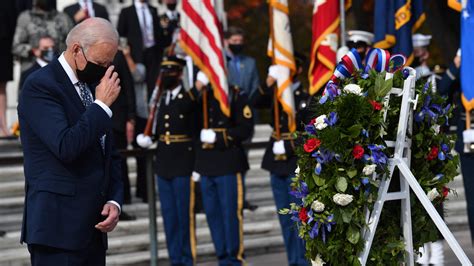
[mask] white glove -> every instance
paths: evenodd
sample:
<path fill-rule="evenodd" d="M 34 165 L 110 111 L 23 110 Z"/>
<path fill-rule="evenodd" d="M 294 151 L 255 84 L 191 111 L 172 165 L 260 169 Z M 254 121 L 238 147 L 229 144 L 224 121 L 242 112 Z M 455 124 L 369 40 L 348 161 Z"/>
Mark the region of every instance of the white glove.
<path fill-rule="evenodd" d="M 192 176 L 191 177 L 194 182 L 199 182 L 200 180 L 201 175 L 198 173 L 193 171 L 192 174 Z"/>
<path fill-rule="evenodd" d="M 463 142 L 467 144 L 473 143 L 474 141 L 474 130 L 470 129 L 466 130 L 464 130 L 463 133 Z"/>
<path fill-rule="evenodd" d="M 140 147 L 145 148 L 149 148 L 153 143 L 153 142 L 150 136 L 146 136 L 143 134 L 139 134 L 136 138 L 137 143 Z"/>
<path fill-rule="evenodd" d="M 209 80 L 205 74 L 201 71 L 200 70 L 197 74 L 197 75 L 196 79 L 201 82 L 204 86 L 207 86 L 209 84 Z"/>
<path fill-rule="evenodd" d="M 274 154 L 277 155 L 281 155 L 286 153 L 284 145 L 284 140 L 278 140 L 280 141 L 275 141 L 273 144 L 273 149 L 272 149 Z"/>
<path fill-rule="evenodd" d="M 346 55 L 350 51 L 348 47 L 347 46 L 343 46 L 339 48 L 336 53 L 336 62 L 337 62 L 341 61 L 342 57 Z"/>
<path fill-rule="evenodd" d="M 206 143 L 215 143 L 216 139 L 216 133 L 211 129 L 202 129 L 200 134 L 200 138 L 201 142 Z"/>
<path fill-rule="evenodd" d="M 273 65 L 269 67 L 268 72 L 268 76 L 269 76 L 277 80 L 281 77 L 288 77 L 289 75 L 289 69 L 286 67 L 279 65 Z"/>

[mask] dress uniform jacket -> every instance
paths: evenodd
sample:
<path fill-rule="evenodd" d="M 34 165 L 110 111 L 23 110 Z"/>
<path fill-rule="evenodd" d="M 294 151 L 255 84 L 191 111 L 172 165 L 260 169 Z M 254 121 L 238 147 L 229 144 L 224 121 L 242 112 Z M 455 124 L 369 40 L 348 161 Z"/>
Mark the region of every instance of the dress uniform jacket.
<path fill-rule="evenodd" d="M 166 105 L 166 95 L 168 91 L 164 91 L 159 107 L 157 118 L 157 124 L 156 137 L 158 141 L 156 160 L 157 160 L 156 171 L 157 175 L 162 177 L 169 178 L 177 176 L 191 176 L 194 165 L 194 139 L 196 126 L 196 104 L 195 97 L 181 86 L 180 90 L 174 99 L 171 99 L 168 105 Z"/>
<path fill-rule="evenodd" d="M 296 141 L 290 133 L 288 126 L 288 118 L 286 114 L 283 110 L 281 104 L 278 104 L 279 114 L 279 119 L 281 138 L 284 142 L 287 160 L 275 160 L 275 156 L 273 152 L 273 145 L 276 139 L 276 134 L 274 131 L 266 148 L 262 163 L 262 168 L 278 175 L 285 176 L 293 175 L 296 168 L 297 157 L 294 152 L 296 145 Z M 275 127 L 273 119 L 274 113 L 273 88 L 269 88 L 264 85 L 253 94 L 251 102 L 255 108 L 270 108 L 272 120 L 271 125 L 273 128 Z M 293 87 L 296 111 L 296 116 L 297 130 L 303 130 L 303 112 L 307 105 L 309 97 L 308 93 L 304 91 L 302 86 L 295 83 Z"/>
<path fill-rule="evenodd" d="M 231 112 L 230 117 L 225 116 L 221 111 L 219 102 L 214 96 L 210 89 L 207 94 L 208 126 L 216 132 L 216 141 L 211 149 L 203 149 L 201 141 L 197 146 L 195 171 L 205 176 L 219 176 L 244 172 L 250 168 L 243 148 L 241 142 L 251 136 L 253 128 L 252 112 L 248 104 L 248 99 L 245 93 L 241 91 L 236 87 L 230 89 L 229 100 L 230 98 Z M 202 111 L 200 114 L 198 127 L 199 131 L 202 127 L 203 123 Z M 202 109 L 202 96 L 199 99 L 199 105 Z M 195 95 L 197 96 L 197 90 L 193 89 Z"/>

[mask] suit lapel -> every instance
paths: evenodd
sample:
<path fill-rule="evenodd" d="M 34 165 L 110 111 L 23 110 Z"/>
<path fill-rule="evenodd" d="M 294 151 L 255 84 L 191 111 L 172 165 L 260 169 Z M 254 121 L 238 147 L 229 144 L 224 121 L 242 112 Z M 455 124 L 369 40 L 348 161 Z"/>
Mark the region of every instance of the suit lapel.
<path fill-rule="evenodd" d="M 133 12 L 131 12 L 131 23 L 135 23 L 138 30 L 137 32 L 140 39 L 141 43 L 143 43 L 143 39 L 141 27 L 140 22 L 138 17 L 137 12 L 139 12 L 136 8 L 134 4 L 133 6 Z M 131 27 L 132 30 L 135 27 Z"/>
<path fill-rule="evenodd" d="M 64 86 L 64 90 L 65 92 L 74 103 L 75 106 L 79 109 L 81 113 L 85 111 L 85 107 L 84 107 L 81 99 L 74 86 L 71 82 L 68 76 L 57 59 L 50 63 L 52 64 L 59 76 L 59 80 Z"/>

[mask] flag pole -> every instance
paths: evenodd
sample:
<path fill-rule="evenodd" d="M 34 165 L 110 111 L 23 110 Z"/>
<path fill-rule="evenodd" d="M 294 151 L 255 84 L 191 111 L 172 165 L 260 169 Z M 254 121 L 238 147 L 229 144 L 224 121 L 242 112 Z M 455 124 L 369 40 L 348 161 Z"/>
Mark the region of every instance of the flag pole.
<path fill-rule="evenodd" d="M 340 26 L 341 34 L 340 32 L 341 40 L 341 47 L 346 45 L 346 28 L 345 9 L 345 0 L 339 0 L 340 14 Z"/>

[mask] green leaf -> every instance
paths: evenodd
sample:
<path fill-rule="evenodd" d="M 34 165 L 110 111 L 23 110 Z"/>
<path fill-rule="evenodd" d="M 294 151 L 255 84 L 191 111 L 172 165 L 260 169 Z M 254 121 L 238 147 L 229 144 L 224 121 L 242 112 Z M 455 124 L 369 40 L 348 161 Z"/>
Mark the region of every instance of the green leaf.
<path fill-rule="evenodd" d="M 379 97 L 383 97 L 391 90 L 393 83 L 393 77 L 392 79 L 384 80 L 384 82 L 381 90 L 377 92 Z"/>
<path fill-rule="evenodd" d="M 357 175 L 357 169 L 349 169 L 351 170 L 347 170 L 347 174 L 350 179 L 351 177 L 351 179 Z"/>
<path fill-rule="evenodd" d="M 356 124 L 348 128 L 348 132 L 350 135 L 350 136 L 354 138 L 359 136 L 362 129 L 362 125 L 358 124 Z"/>
<path fill-rule="evenodd" d="M 358 230 L 351 226 L 348 230 L 346 235 L 347 239 L 350 243 L 354 244 L 354 245 L 358 243 L 360 239 L 360 234 L 359 230 Z"/>
<path fill-rule="evenodd" d="M 290 210 L 285 208 L 280 210 L 279 209 L 279 214 L 285 215 L 289 213 Z"/>
<path fill-rule="evenodd" d="M 341 215 L 344 223 L 350 223 L 352 219 L 352 212 L 350 210 L 342 209 L 341 210 Z"/>
<path fill-rule="evenodd" d="M 325 183 L 325 179 L 320 177 L 321 176 L 319 176 L 316 174 L 314 172 L 312 176 L 314 181 L 316 185 L 320 187 L 324 185 Z"/>
<path fill-rule="evenodd" d="M 340 192 L 344 193 L 347 189 L 348 184 L 346 178 L 342 177 L 339 177 L 337 180 L 336 185 L 336 189 Z"/>

